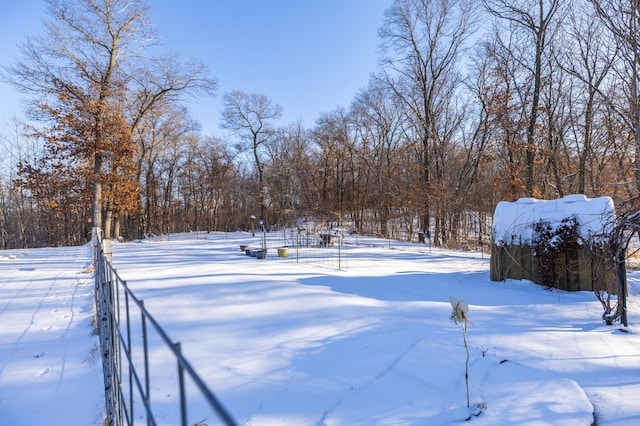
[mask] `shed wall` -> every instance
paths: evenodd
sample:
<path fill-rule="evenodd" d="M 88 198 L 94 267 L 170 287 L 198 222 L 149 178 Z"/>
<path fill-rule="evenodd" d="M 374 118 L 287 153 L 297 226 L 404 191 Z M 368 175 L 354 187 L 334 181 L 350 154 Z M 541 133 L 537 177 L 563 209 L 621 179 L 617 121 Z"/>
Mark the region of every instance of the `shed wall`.
<path fill-rule="evenodd" d="M 594 291 L 594 275 L 602 290 L 606 290 L 603 284 L 615 279 L 615 275 L 613 262 L 606 262 L 604 256 L 593 256 L 589 248 L 583 247 L 559 253 L 555 266 L 557 279 L 554 283 L 544 282 L 540 270 L 539 263 L 530 246 L 510 245 L 491 245 L 490 276 L 491 281 L 503 281 L 507 279 L 515 279 L 519 280 L 526 279 L 541 285 L 568 291 Z"/>

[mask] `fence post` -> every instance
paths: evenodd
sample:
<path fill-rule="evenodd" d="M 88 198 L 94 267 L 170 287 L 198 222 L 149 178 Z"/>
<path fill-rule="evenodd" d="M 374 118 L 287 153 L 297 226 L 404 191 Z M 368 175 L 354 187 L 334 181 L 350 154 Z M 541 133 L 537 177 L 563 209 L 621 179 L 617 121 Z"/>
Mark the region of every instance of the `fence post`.
<path fill-rule="evenodd" d="M 130 424 L 134 424 L 134 406 L 133 404 L 134 398 L 133 389 L 134 391 L 133 374 L 132 368 L 129 368 L 128 380 L 129 382 L 129 422 Z M 127 351 L 131 353 L 131 329 L 129 301 L 129 295 L 125 290 L 125 313 L 127 324 Z"/>
<path fill-rule="evenodd" d="M 619 293 L 621 300 L 618 302 L 622 304 L 621 315 L 621 320 L 622 324 L 626 327 L 628 326 L 627 315 L 627 297 L 628 293 L 627 284 L 626 257 L 626 249 L 622 249 L 619 260 L 620 264 L 619 271 L 620 269 L 620 282 L 621 288 Z"/>
<path fill-rule="evenodd" d="M 341 252 L 342 240 L 341 235 L 337 235 L 338 243 L 338 269 L 340 272 L 341 268 Z"/>
<path fill-rule="evenodd" d="M 118 420 L 119 416 L 118 403 L 115 399 L 114 372 L 113 358 L 114 352 L 113 341 L 111 318 L 109 314 L 109 278 L 101 249 L 99 229 L 94 228 L 92 238 L 95 281 L 95 296 L 97 312 L 98 328 L 100 336 L 101 354 L 103 369 L 103 375 L 105 395 L 105 407 L 107 415 L 107 425 L 119 424 Z"/>
<path fill-rule="evenodd" d="M 177 362 L 178 372 L 178 376 L 180 392 L 180 400 L 181 418 L 181 422 L 182 426 L 188 426 L 187 419 L 186 396 L 185 392 L 184 379 L 184 370 L 180 361 L 178 358 Z M 173 346 L 178 354 L 182 357 L 181 349 L 181 345 L 178 341 Z"/>
<path fill-rule="evenodd" d="M 106 258 L 107 262 L 112 262 L 112 244 L 110 240 L 103 240 L 102 243 L 102 247 L 103 253 Z"/>
<path fill-rule="evenodd" d="M 149 371 L 148 348 L 148 342 L 146 322 L 146 318 L 144 312 L 144 301 L 140 300 L 139 302 L 141 309 L 142 330 L 143 346 L 144 367 L 145 375 L 145 394 L 144 396 L 147 406 L 151 406 L 150 397 L 150 382 Z M 151 424 L 151 417 L 147 415 L 147 424 L 150 426 Z"/>

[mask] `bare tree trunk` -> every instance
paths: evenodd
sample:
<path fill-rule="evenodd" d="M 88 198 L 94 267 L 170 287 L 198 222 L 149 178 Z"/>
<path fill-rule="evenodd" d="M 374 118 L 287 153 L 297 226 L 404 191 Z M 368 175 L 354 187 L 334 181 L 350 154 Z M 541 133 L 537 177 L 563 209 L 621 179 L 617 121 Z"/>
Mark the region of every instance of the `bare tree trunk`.
<path fill-rule="evenodd" d="M 530 197 L 535 196 L 535 168 L 537 153 L 536 129 L 542 86 L 542 71 L 543 53 L 546 47 L 547 32 L 553 19 L 560 6 L 560 0 L 537 0 L 537 15 L 527 10 L 525 6 L 520 6 L 511 0 L 481 0 L 489 12 L 501 20 L 504 20 L 521 27 L 530 32 L 535 42 L 534 62 L 532 71 L 533 87 L 532 101 L 529 112 L 525 158 L 526 171 L 525 180 L 525 187 L 526 195 Z"/>
<path fill-rule="evenodd" d="M 102 155 L 98 154 L 94 156 L 94 168 L 93 191 L 93 226 L 99 228 L 103 228 L 102 219 L 102 184 L 99 178 L 97 178 L 101 175 L 102 169 Z"/>
<path fill-rule="evenodd" d="M 440 127 L 447 129 L 454 125 L 441 113 L 442 105 L 446 105 L 460 81 L 457 71 L 458 62 L 465 48 L 466 39 L 472 34 L 476 24 L 475 2 L 466 0 L 448 1 L 398 0 L 387 11 L 384 25 L 380 31 L 384 54 L 383 61 L 386 66 L 386 82 L 394 94 L 406 108 L 407 114 L 413 122 L 422 144 L 422 174 L 421 179 L 423 203 L 422 226 L 428 236 L 430 232 L 433 198 L 431 192 L 433 186 L 439 184 L 439 176 L 434 180 L 430 173 L 432 162 L 431 154 L 434 142 L 434 129 Z"/>

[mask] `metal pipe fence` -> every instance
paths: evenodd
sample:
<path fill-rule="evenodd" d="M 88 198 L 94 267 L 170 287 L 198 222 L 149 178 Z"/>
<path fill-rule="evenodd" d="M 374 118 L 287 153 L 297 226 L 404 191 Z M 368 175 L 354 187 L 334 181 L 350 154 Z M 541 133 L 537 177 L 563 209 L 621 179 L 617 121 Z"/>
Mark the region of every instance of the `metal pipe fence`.
<path fill-rule="evenodd" d="M 109 259 L 110 249 L 106 254 L 98 232 L 94 232 L 92 243 L 95 274 L 95 300 L 105 389 L 106 425 L 114 426 L 144 424 L 148 425 L 169 424 L 180 424 L 184 426 L 191 424 L 205 426 L 204 420 L 189 422 L 188 401 L 195 399 L 204 402 L 197 406 L 197 419 L 207 419 L 210 414 L 215 414 L 220 424 L 235 425 L 235 421 L 207 386 L 182 354 L 180 343 L 172 341 L 160 325 L 145 308 L 143 300 L 138 299 L 113 267 Z M 178 399 L 175 418 L 169 421 L 163 408 L 162 420 L 153 405 L 160 402 L 160 395 L 152 399 L 154 373 L 151 358 L 157 350 L 151 353 L 149 343 L 152 339 L 170 353 L 171 358 L 175 364 L 176 388 Z M 165 362 L 160 367 L 164 375 L 167 369 Z"/>

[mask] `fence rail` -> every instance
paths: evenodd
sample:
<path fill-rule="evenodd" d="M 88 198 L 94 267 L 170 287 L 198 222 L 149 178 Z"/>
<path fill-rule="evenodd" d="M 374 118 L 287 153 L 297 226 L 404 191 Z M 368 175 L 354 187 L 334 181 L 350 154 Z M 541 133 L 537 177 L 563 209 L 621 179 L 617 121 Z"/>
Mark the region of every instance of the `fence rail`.
<path fill-rule="evenodd" d="M 119 276 L 108 258 L 111 250 L 103 250 L 103 245 L 98 232 L 94 232 L 92 243 L 95 278 L 95 300 L 100 338 L 105 391 L 106 424 L 115 426 L 140 424 L 157 425 L 159 417 L 153 408 L 152 389 L 153 372 L 151 371 L 149 341 L 152 334 L 169 350 L 175 362 L 177 378 L 176 384 L 179 397 L 179 425 L 188 426 L 188 397 L 194 398 L 193 393 L 186 392 L 186 378 L 195 387 L 208 408 L 207 413 L 214 413 L 222 424 L 231 426 L 236 424 L 231 416 L 198 375 L 182 354 L 180 343 L 173 342 L 159 324 L 145 308 L 143 300 L 138 299 L 124 281 Z M 134 341 L 142 339 L 142 353 L 133 353 Z M 192 423 L 203 425 L 202 420 Z M 162 365 L 162 369 L 166 370 L 166 365 Z M 139 318 L 134 317 L 139 312 Z"/>

